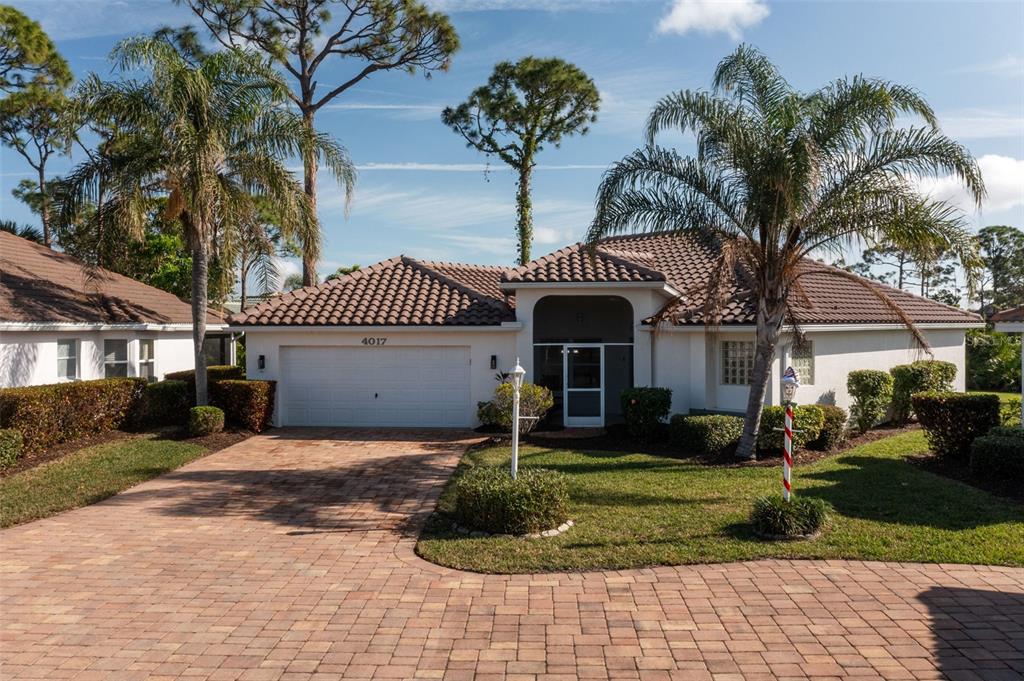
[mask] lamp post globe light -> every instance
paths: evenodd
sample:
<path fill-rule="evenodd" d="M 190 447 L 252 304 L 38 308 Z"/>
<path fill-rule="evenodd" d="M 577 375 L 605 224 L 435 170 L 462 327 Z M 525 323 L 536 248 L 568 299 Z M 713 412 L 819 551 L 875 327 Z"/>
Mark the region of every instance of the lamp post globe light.
<path fill-rule="evenodd" d="M 511 475 L 513 479 L 517 479 L 518 465 L 519 431 L 519 425 L 520 393 L 526 372 L 519 362 L 519 358 L 517 356 L 516 364 L 510 373 L 510 377 L 513 388 L 512 423 L 512 446 Z"/>

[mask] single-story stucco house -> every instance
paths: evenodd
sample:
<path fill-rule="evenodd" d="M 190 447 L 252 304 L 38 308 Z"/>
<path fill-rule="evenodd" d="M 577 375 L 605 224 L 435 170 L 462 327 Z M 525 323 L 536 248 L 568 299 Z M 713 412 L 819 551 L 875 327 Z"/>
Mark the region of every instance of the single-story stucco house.
<path fill-rule="evenodd" d="M 191 306 L 170 293 L 101 268 L 87 272 L 80 260 L 6 232 L 0 232 L 0 388 L 45 384 L 110 377 L 139 376 L 159 381 L 166 373 L 194 368 Z M 234 363 L 234 346 L 224 318 L 212 311 L 208 316 L 207 361 L 212 364 Z"/>
<path fill-rule="evenodd" d="M 247 333 L 247 377 L 279 381 L 275 425 L 466 427 L 476 424 L 476 404 L 492 398 L 498 372 L 511 370 L 518 358 L 531 381 L 550 387 L 556 394 L 555 414 L 568 426 L 601 426 L 621 418 L 620 391 L 627 386 L 660 386 L 673 389 L 673 412 L 742 412 L 745 408 L 753 355 L 754 315 L 747 292 L 736 286 L 716 330 L 705 327 L 700 296 L 715 265 L 715 253 L 685 238 L 650 234 L 602 241 L 593 256 L 579 243 L 515 268 L 427 262 L 401 255 L 321 285 L 303 288 L 247 309 L 231 318 L 231 329 Z M 775 361 L 767 404 L 780 403 L 779 379 L 788 364 L 798 369 L 803 384 L 797 401 L 850 405 L 845 378 L 853 369 L 886 369 L 924 356 L 894 312 L 860 283 L 828 274 L 829 266 L 807 259 L 793 315 L 807 342 L 796 348 L 792 329 L 785 334 Z M 964 389 L 965 330 L 983 325 L 976 315 L 873 282 L 867 284 L 888 294 L 924 333 L 935 357 L 958 365 L 957 388 Z M 653 324 L 651 319 L 668 306 L 675 307 L 675 322 Z"/>

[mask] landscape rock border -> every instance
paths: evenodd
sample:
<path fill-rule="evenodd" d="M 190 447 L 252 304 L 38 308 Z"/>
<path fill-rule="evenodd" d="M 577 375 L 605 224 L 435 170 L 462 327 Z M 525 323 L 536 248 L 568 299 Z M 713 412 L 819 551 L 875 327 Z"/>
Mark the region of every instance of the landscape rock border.
<path fill-rule="evenodd" d="M 497 538 L 513 538 L 534 539 L 557 536 L 567 531 L 576 524 L 570 519 L 555 528 L 536 533 L 531 533 L 518 535 L 495 533 L 491 533 L 479 530 L 472 530 L 457 523 L 452 524 L 451 529 L 456 532 L 474 538 L 496 537 Z"/>

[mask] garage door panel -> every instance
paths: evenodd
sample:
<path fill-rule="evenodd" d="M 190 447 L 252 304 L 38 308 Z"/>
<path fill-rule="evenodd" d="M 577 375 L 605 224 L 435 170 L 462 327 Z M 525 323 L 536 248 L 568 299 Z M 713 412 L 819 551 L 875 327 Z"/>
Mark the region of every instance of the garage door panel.
<path fill-rule="evenodd" d="M 355 426 L 468 427 L 472 421 L 469 387 L 469 349 L 465 347 L 402 346 L 387 348 L 344 347 L 285 347 L 281 348 L 282 394 L 281 416 L 283 425 L 336 426 Z"/>

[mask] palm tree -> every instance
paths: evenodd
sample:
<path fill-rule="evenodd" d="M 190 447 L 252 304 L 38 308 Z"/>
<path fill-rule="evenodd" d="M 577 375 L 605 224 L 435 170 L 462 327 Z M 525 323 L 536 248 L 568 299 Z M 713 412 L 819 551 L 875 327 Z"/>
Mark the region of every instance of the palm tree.
<path fill-rule="evenodd" d="M 914 187 L 919 176 L 950 174 L 962 182 L 979 205 L 985 190 L 977 163 L 966 149 L 941 133 L 932 109 L 915 90 L 890 82 L 862 77 L 841 78 L 816 91 L 804 94 L 791 87 L 766 57 L 750 46 L 741 46 L 717 65 L 712 92 L 680 91 L 660 99 L 649 116 L 646 128 L 647 145 L 612 166 L 604 175 L 597 194 L 595 218 L 587 238 L 592 243 L 607 235 L 631 231 L 672 232 L 711 246 L 718 255 L 718 265 L 704 292 L 705 322 L 713 329 L 730 283 L 749 290 L 756 307 L 756 349 L 744 428 L 737 456 L 752 458 L 772 359 L 788 312 L 791 292 L 798 291 L 802 259 L 812 254 L 836 254 L 855 242 L 884 243 L 910 248 L 916 245 L 941 244 L 971 268 L 975 263 L 974 246 L 959 211 L 946 204 L 923 199 Z M 663 131 L 693 132 L 697 139 L 696 157 L 685 157 L 656 143 Z M 884 293 L 879 294 L 907 325 L 925 349 L 925 339 Z M 921 118 L 923 127 L 899 127 L 896 120 L 905 114 Z M 862 281 L 850 273 L 829 270 L 832 275 Z"/>
<path fill-rule="evenodd" d="M 299 238 L 305 243 L 319 243 L 318 224 L 301 185 L 285 166 L 284 159 L 314 153 L 351 193 L 355 171 L 344 149 L 328 137 L 307 129 L 301 118 L 287 108 L 287 88 L 279 76 L 260 58 L 234 49 L 206 55 L 176 47 L 172 40 L 160 36 L 128 39 L 117 46 L 111 56 L 122 73 L 143 70 L 148 79 L 105 83 L 92 76 L 81 88 L 89 112 L 98 119 L 116 121 L 118 132 L 101 157 L 84 161 L 68 176 L 69 192 L 61 212 L 74 217 L 82 206 L 95 202 L 99 184 L 103 185 L 107 213 L 133 231 L 140 231 L 153 200 L 166 197 L 163 219 L 180 221 L 192 255 L 192 308 L 197 404 L 207 403 L 206 366 L 203 352 L 208 302 L 208 272 L 212 253 L 223 262 L 232 262 L 230 246 L 262 201 L 274 206 L 284 235 Z"/>
<path fill-rule="evenodd" d="M 18 225 L 14 220 L 0 220 L 0 231 L 6 232 L 37 243 L 45 245 L 43 233 L 36 227 L 29 225 Z"/>

